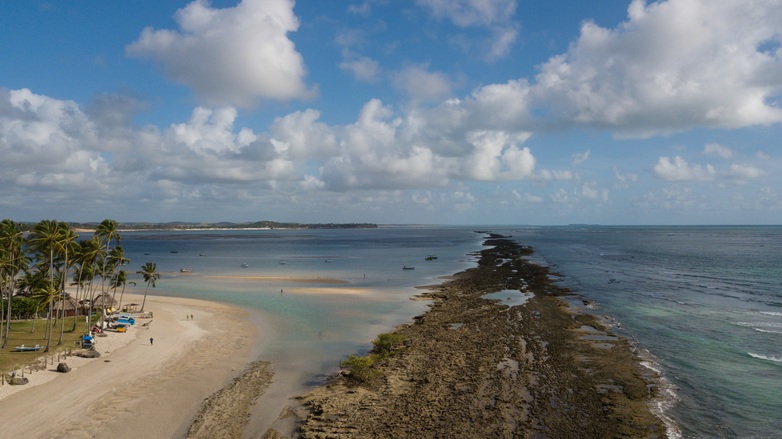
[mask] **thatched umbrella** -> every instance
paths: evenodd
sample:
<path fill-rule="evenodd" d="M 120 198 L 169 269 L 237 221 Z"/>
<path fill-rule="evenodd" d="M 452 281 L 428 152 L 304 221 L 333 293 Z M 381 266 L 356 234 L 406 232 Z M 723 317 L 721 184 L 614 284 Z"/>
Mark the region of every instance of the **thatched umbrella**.
<path fill-rule="evenodd" d="M 93 307 L 97 309 L 105 309 L 117 307 L 116 306 L 118 302 L 114 299 L 113 299 L 111 295 L 107 293 L 102 293 L 95 298 L 93 302 Z"/>

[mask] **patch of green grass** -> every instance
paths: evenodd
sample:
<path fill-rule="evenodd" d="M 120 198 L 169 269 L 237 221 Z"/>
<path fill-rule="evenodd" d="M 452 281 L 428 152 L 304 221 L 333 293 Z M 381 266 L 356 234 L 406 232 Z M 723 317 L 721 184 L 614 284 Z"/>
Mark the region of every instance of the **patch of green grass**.
<path fill-rule="evenodd" d="M 49 353 L 45 353 L 41 350 L 36 352 L 15 352 L 16 347 L 23 345 L 28 346 L 46 346 L 46 319 L 38 319 L 33 326 L 33 320 L 11 321 L 8 342 L 5 349 L 0 349 L 0 373 L 6 373 L 12 370 L 34 362 L 41 357 L 69 349 L 73 350 L 79 347 L 79 341 L 86 331 L 84 317 L 82 316 L 77 318 L 75 331 L 69 332 L 73 326 L 74 317 L 66 317 L 62 345 L 57 346 L 62 321 L 58 319 L 54 326 L 52 340 Z"/>

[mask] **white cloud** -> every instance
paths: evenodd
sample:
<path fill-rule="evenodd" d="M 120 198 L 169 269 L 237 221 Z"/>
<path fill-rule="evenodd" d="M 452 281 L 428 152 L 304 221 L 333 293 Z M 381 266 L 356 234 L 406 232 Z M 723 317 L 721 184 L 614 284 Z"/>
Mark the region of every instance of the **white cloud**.
<path fill-rule="evenodd" d="M 754 155 L 759 159 L 765 161 L 771 160 L 771 155 L 763 151 L 759 151 Z"/>
<path fill-rule="evenodd" d="M 526 203 L 534 204 L 538 204 L 543 202 L 543 198 L 539 196 L 526 192 L 522 193 L 514 189 L 512 192 L 513 196 L 519 201 Z"/>
<path fill-rule="evenodd" d="M 82 190 L 89 191 L 104 189 L 114 181 L 107 161 L 96 148 L 101 144 L 95 124 L 71 101 L 63 101 L 32 93 L 29 89 L 11 90 L 0 89 L 0 177 L 0 186 L 27 190 L 60 191 Z"/>
<path fill-rule="evenodd" d="M 580 191 L 580 195 L 584 198 L 589 200 L 607 202 L 608 200 L 608 189 L 600 189 L 597 187 L 597 183 L 593 181 L 594 182 L 586 182 L 581 186 Z"/>
<path fill-rule="evenodd" d="M 252 133 L 246 131 L 237 136 L 233 131 L 234 122 L 237 116 L 237 111 L 233 108 L 227 107 L 214 110 L 198 106 L 192 113 L 191 117 L 187 123 L 172 124 L 167 132 L 165 139 L 166 144 L 181 144 L 198 154 L 204 156 L 223 155 L 227 153 L 236 153 L 243 147 L 256 139 Z"/>
<path fill-rule="evenodd" d="M 156 30 L 150 27 L 144 29 L 138 39 L 125 48 L 128 56 L 150 59 L 160 64 L 170 79 L 188 86 L 207 104 L 251 107 L 260 99 L 285 100 L 308 97 L 312 95 L 303 82 L 305 71 L 303 60 L 286 34 L 297 30 L 299 23 L 293 12 L 294 1 L 290 0 L 244 0 L 235 7 L 219 9 L 211 8 L 207 0 L 197 0 L 177 11 L 175 18 L 181 30 Z"/>
<path fill-rule="evenodd" d="M 489 27 L 494 25 L 499 22 L 505 22 L 510 17 L 514 15 L 516 7 L 516 0 L 417 0 L 418 4 L 431 10 L 433 15 L 438 18 L 446 18 L 453 22 L 456 26 L 467 27 L 476 26 Z"/>
<path fill-rule="evenodd" d="M 583 152 L 575 153 L 572 156 L 572 164 L 574 165 L 578 165 L 582 164 L 587 161 L 590 155 L 590 150 L 588 150 Z"/>
<path fill-rule="evenodd" d="M 409 66 L 394 74 L 392 78 L 392 82 L 396 88 L 404 92 L 412 101 L 417 102 L 440 101 L 451 96 L 451 82 L 446 75 L 440 72 L 432 72 L 428 71 L 427 67 L 422 65 L 415 66 Z"/>
<path fill-rule="evenodd" d="M 716 171 L 713 166 L 707 164 L 704 166 L 699 165 L 691 166 L 680 156 L 676 156 L 672 159 L 668 157 L 660 157 L 655 165 L 653 169 L 655 176 L 661 179 L 672 182 L 693 181 L 702 181 L 713 180 L 716 176 Z"/>
<path fill-rule="evenodd" d="M 729 178 L 744 181 L 760 177 L 765 173 L 760 169 L 751 165 L 739 164 L 732 164 L 729 170 L 726 175 Z"/>
<path fill-rule="evenodd" d="M 344 60 L 338 65 L 341 69 L 352 73 L 356 79 L 367 82 L 378 82 L 381 70 L 381 69 L 377 61 L 367 57 L 361 57 L 357 59 Z"/>
<path fill-rule="evenodd" d="M 490 36 L 484 40 L 475 41 L 474 37 L 461 39 L 461 44 L 470 47 L 477 47 L 473 50 L 480 51 L 482 57 L 491 63 L 507 56 L 518 38 L 519 32 L 519 24 L 512 19 L 516 12 L 517 0 L 417 0 L 417 4 L 430 11 L 435 18 L 448 20 L 457 26 L 463 28 L 484 28 L 490 30 Z"/>
<path fill-rule="evenodd" d="M 731 149 L 723 145 L 715 143 L 709 143 L 704 146 L 704 154 L 711 155 L 715 155 L 719 157 L 727 159 L 732 158 L 733 154 Z"/>
<path fill-rule="evenodd" d="M 468 178 L 476 180 L 523 179 L 531 176 L 535 166 L 535 159 L 528 148 L 518 148 L 516 139 L 504 132 L 486 131 L 468 133 L 468 140 L 474 147 L 473 154 L 461 162 L 464 173 Z"/>
<path fill-rule="evenodd" d="M 284 156 L 297 161 L 315 160 L 333 156 L 339 154 L 339 147 L 336 136 L 332 127 L 318 121 L 321 112 L 311 109 L 299 112 L 295 112 L 275 120 L 270 130 L 274 140 L 285 145 L 284 149 Z"/>
<path fill-rule="evenodd" d="M 519 35 L 518 27 L 514 25 L 509 25 L 502 27 L 498 27 L 494 29 L 489 49 L 485 56 L 486 60 L 491 62 L 496 61 L 505 57 L 509 54 Z"/>
<path fill-rule="evenodd" d="M 697 126 L 730 128 L 782 122 L 782 109 L 771 104 L 773 97 L 782 91 L 782 51 L 770 53 L 758 50 L 767 41 L 780 41 L 779 24 L 782 20 L 782 10 L 777 2 L 732 0 L 718 2 L 702 0 L 670 0 L 647 4 L 642 0 L 634 0 L 628 10 L 628 20 L 615 29 L 603 28 L 592 22 L 583 23 L 579 37 L 566 54 L 553 57 L 541 66 L 532 92 L 536 105 L 549 110 L 561 120 L 610 127 L 620 134 L 641 136 L 685 130 Z"/>
<path fill-rule="evenodd" d="M 616 187 L 625 189 L 629 187 L 631 183 L 636 183 L 638 180 L 638 175 L 632 173 L 626 174 L 622 174 L 617 167 L 613 168 L 614 175 L 617 181 Z"/>

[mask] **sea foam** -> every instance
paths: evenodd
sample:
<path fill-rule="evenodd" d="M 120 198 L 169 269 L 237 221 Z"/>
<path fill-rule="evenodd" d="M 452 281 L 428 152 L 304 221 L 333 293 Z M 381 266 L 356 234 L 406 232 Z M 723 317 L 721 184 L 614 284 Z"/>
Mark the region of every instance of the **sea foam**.
<path fill-rule="evenodd" d="M 770 361 L 782 364 L 782 356 L 768 356 L 760 354 L 756 354 L 751 352 L 747 352 L 748 355 L 754 358 Z"/>

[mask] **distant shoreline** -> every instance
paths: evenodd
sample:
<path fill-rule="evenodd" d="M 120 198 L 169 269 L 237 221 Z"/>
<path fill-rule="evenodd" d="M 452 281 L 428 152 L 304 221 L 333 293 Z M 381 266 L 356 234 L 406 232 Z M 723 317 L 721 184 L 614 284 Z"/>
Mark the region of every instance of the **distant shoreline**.
<path fill-rule="evenodd" d="M 122 232 L 151 231 L 200 231 L 265 230 L 320 230 L 343 229 L 371 229 L 378 228 L 378 224 L 372 223 L 306 223 L 262 221 L 247 223 L 230 223 L 226 222 L 210 223 L 171 222 L 165 223 L 118 223 L 117 231 Z M 98 223 L 67 222 L 75 232 L 91 233 L 96 230 Z M 31 230 L 35 223 L 22 223 L 23 228 Z"/>

